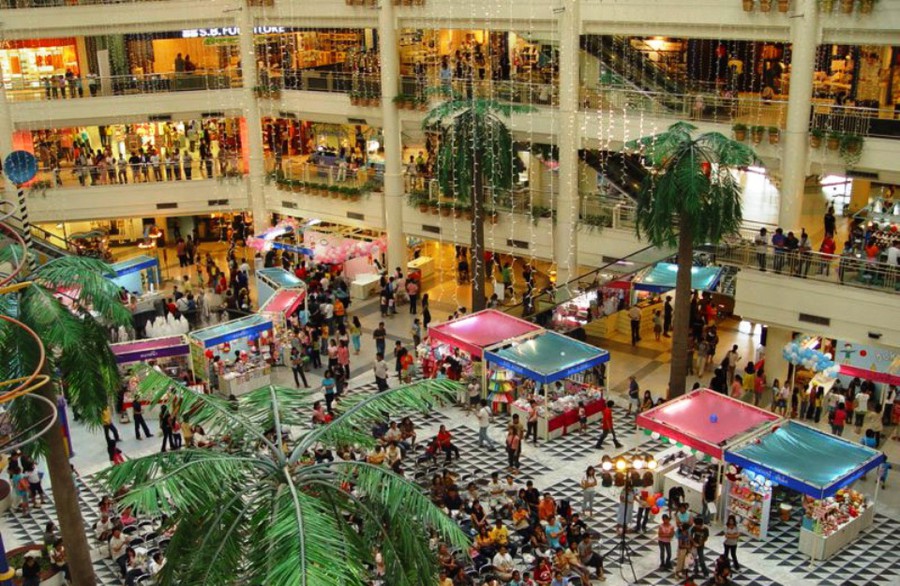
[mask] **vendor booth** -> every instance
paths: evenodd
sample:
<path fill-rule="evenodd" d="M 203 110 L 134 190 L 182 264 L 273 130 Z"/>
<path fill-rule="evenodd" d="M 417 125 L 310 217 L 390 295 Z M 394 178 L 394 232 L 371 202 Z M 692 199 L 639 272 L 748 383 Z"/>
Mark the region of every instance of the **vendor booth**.
<path fill-rule="evenodd" d="M 638 276 L 634 281 L 633 286 L 634 291 L 643 291 L 656 294 L 660 294 L 675 289 L 678 267 L 675 263 L 658 263 Z M 691 268 L 691 286 L 693 290 L 710 291 L 715 289 L 721 277 L 722 269 L 718 267 L 710 266 L 705 267 L 695 266 Z"/>
<path fill-rule="evenodd" d="M 190 370 L 190 347 L 185 337 L 180 335 L 111 344 L 110 348 L 115 356 L 120 372 L 124 374 L 132 365 L 152 360 L 169 376 L 177 379 Z"/>
<path fill-rule="evenodd" d="M 434 373 L 439 363 L 456 350 L 461 352 L 467 365 L 473 366 L 481 361 L 484 349 L 506 343 L 510 343 L 524 336 L 531 335 L 543 331 L 539 326 L 493 309 L 486 309 L 458 319 L 431 326 L 428 331 L 429 350 L 423 357 L 423 371 L 427 377 Z M 462 374 L 480 377 L 481 372 L 473 372 L 469 368 Z"/>
<path fill-rule="evenodd" d="M 191 332 L 189 335 L 192 367 L 196 378 L 209 382 L 225 396 L 233 395 L 238 396 L 271 383 L 271 363 L 273 354 L 277 354 L 274 341 L 272 319 L 266 316 L 257 314 Z M 219 361 L 213 360 L 218 355 Z"/>
<path fill-rule="evenodd" d="M 158 289 L 161 279 L 159 262 L 156 258 L 145 255 L 140 255 L 111 264 L 110 267 L 115 275 L 111 280 L 119 286 L 125 288 L 128 292 L 141 295 Z"/>
<path fill-rule="evenodd" d="M 292 273 L 280 267 L 274 267 L 272 268 L 264 268 L 256 270 L 256 278 L 258 297 L 258 302 L 261 308 L 279 289 L 305 289 L 305 283 L 299 278 Z"/>
<path fill-rule="evenodd" d="M 605 364 L 611 359 L 607 351 L 554 332 L 543 332 L 527 339 L 518 341 L 501 349 L 486 350 L 483 358 L 492 368 L 488 384 L 489 400 L 496 406 L 509 403 L 511 413 L 518 413 L 521 420 L 526 421 L 532 408 L 538 408 L 538 434 L 545 439 L 559 437 L 579 428 L 578 409 L 583 405 L 589 422 L 601 418 L 602 399 L 607 378 Z M 529 387 L 525 380 L 542 386 L 541 392 L 534 393 L 535 407 L 531 406 L 525 393 L 520 393 L 520 387 Z M 600 376 L 584 377 L 585 371 L 601 372 Z"/>
<path fill-rule="evenodd" d="M 306 289 L 278 289 L 260 309 L 258 313 L 271 319 L 273 323 L 276 346 L 280 350 L 275 357 L 275 364 L 289 365 L 290 350 L 291 346 L 290 341 L 291 330 L 288 325 L 288 318 L 296 313 L 305 301 L 306 295 Z"/>
<path fill-rule="evenodd" d="M 741 506 L 752 510 L 759 507 L 756 494 L 769 495 L 777 485 L 804 494 L 803 519 L 798 542 L 799 551 L 815 560 L 827 559 L 853 540 L 874 522 L 874 506 L 865 495 L 847 488 L 866 473 L 884 464 L 886 459 L 883 453 L 796 422 L 791 421 L 755 441 L 726 451 L 725 461 L 740 467 L 742 472 L 730 476 L 726 492 L 726 507 Z M 783 514 L 789 520 L 791 511 L 789 507 Z M 764 527 L 759 533 L 760 538 L 765 536 Z M 754 521 L 750 520 L 751 535 Z M 879 483 L 876 482 L 876 501 Z"/>
<path fill-rule="evenodd" d="M 680 454 L 669 454 L 666 458 L 658 457 L 660 464 L 655 472 L 655 488 L 667 495 L 674 487 L 680 487 L 691 510 L 700 513 L 703 509 L 703 485 L 706 478 L 717 471 L 717 465 L 701 461 L 703 455 L 722 462 L 726 448 L 764 433 L 782 418 L 773 413 L 708 389 L 699 389 L 637 415 L 637 426 L 644 429 L 655 438 L 663 438 L 681 448 Z M 768 498 L 763 507 L 767 518 L 771 502 Z"/>

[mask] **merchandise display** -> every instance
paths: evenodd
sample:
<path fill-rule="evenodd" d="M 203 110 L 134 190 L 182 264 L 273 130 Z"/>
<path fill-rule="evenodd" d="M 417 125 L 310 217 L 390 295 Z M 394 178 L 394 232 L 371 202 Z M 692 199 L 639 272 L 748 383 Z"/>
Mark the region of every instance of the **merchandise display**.
<path fill-rule="evenodd" d="M 114 263 L 110 267 L 116 275 L 111 280 L 118 285 L 125 288 L 128 292 L 138 295 L 143 295 L 147 293 L 153 293 L 159 286 L 161 282 L 160 265 L 158 259 L 145 255 L 139 255 L 128 259 Z"/>
<path fill-rule="evenodd" d="M 563 386 L 552 387 L 546 398 L 538 395 L 532 396 L 538 411 L 538 434 L 542 437 L 552 438 L 567 434 L 569 428 L 579 427 L 579 408 L 583 406 L 588 423 L 593 423 L 600 419 L 604 401 L 604 389 L 570 380 L 565 380 Z M 521 396 L 510 403 L 510 413 L 520 413 L 520 419 L 527 420 L 532 408 L 529 398 Z"/>
<path fill-rule="evenodd" d="M 115 356 L 121 374 L 125 374 L 136 364 L 152 361 L 166 374 L 173 378 L 180 379 L 190 372 L 190 347 L 184 336 L 169 336 L 171 337 L 158 338 L 112 344 L 110 348 Z"/>
<path fill-rule="evenodd" d="M 270 363 L 278 353 L 278 344 L 273 335 L 273 323 L 270 317 L 256 314 L 214 326 L 194 331 L 189 334 L 192 368 L 197 379 L 208 381 L 214 386 L 216 382 L 221 383 L 221 378 L 214 380 L 215 375 L 221 376 L 228 373 L 227 368 L 235 367 L 236 371 L 246 370 L 246 363 L 257 364 L 257 359 Z M 268 380 L 258 382 L 254 389 L 268 384 Z M 264 378 L 268 378 L 267 372 Z"/>
<path fill-rule="evenodd" d="M 771 481 L 752 482 L 757 478 L 750 473 L 745 474 L 726 475 L 725 502 L 726 515 L 735 515 L 741 531 L 754 538 L 766 539 L 767 535 L 772 502 L 772 485 Z"/>
<path fill-rule="evenodd" d="M 252 358 L 242 356 L 241 360 L 230 366 L 223 366 L 222 371 L 218 378 L 219 382 L 219 392 L 225 396 L 240 396 L 250 391 L 271 384 L 271 367 L 266 359 L 262 356 L 256 356 Z"/>

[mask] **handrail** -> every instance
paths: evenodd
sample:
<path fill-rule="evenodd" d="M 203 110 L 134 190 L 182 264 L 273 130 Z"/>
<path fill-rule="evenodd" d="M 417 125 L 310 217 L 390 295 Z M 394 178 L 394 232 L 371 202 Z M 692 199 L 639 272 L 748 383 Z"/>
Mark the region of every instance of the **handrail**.
<path fill-rule="evenodd" d="M 716 245 L 708 245 L 697 248 L 712 255 L 718 264 L 731 264 L 746 270 L 765 270 L 772 273 L 860 288 L 880 290 L 897 294 L 900 290 L 900 266 L 892 266 L 880 260 L 871 262 L 861 252 L 849 251 L 844 254 L 827 254 L 815 251 L 789 250 L 768 245 L 764 247 L 743 240 L 735 243 L 723 243 Z"/>
<path fill-rule="evenodd" d="M 133 3 L 158 2 L 168 0 L 3 0 L 3 9 L 14 9 L 37 8 L 94 5 L 103 5 Z"/>
<path fill-rule="evenodd" d="M 149 94 L 238 88 L 242 86 L 240 70 L 233 68 L 228 69 L 200 70 L 189 72 L 170 72 L 106 76 L 88 75 L 83 77 L 73 76 L 67 77 L 60 75 L 46 76 L 37 81 L 7 80 L 5 84 L 8 101 L 13 102 L 44 100 L 56 100 L 137 94 Z"/>
<path fill-rule="evenodd" d="M 99 165 L 91 164 L 53 169 L 41 167 L 25 191 L 30 195 L 60 189 L 96 187 L 100 188 L 118 185 L 181 181 L 186 179 L 180 160 L 169 168 L 164 161 L 157 166 L 147 163 L 119 165 Z M 241 167 L 239 159 L 194 159 L 191 181 L 200 181 L 210 179 L 225 181 L 242 179 L 246 174 Z M 212 168 L 213 176 L 207 176 L 207 162 Z M 0 183 L 0 193 L 4 186 Z"/>
<path fill-rule="evenodd" d="M 70 242 L 66 239 L 50 232 L 38 226 L 31 224 L 30 228 L 33 236 L 36 236 L 46 244 L 57 249 L 61 252 L 65 253 L 69 251 Z M 21 226 L 21 220 L 18 216 L 12 215 L 8 219 L 14 222 L 17 225 L 11 227 L 17 230 L 19 229 L 17 226 Z M 54 240 L 60 241 L 62 244 L 56 244 Z"/>

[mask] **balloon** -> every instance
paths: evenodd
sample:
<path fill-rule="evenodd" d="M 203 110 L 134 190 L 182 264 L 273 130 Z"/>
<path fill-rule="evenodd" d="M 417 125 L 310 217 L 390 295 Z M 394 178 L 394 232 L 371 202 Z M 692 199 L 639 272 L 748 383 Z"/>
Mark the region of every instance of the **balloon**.
<path fill-rule="evenodd" d="M 718 418 L 717 414 L 714 413 L 709 416 L 709 421 L 712 423 L 716 423 L 718 422 Z"/>
<path fill-rule="evenodd" d="M 660 437 L 660 433 L 656 432 L 652 432 L 651 434 L 651 438 L 655 440 L 659 440 L 661 436 Z"/>
<path fill-rule="evenodd" d="M 644 435 L 649 436 L 651 436 L 651 431 L 647 429 L 644 430 Z"/>
<path fill-rule="evenodd" d="M 207 357 L 205 358 L 212 359 L 214 356 L 214 354 L 212 350 L 211 349 L 207 349 L 204 354 Z"/>
<path fill-rule="evenodd" d="M 683 443 L 679 442 L 676 442 L 676 447 L 680 448 L 684 447 Z"/>
<path fill-rule="evenodd" d="M 656 504 L 658 507 L 662 507 L 666 506 L 666 499 L 662 497 L 661 497 L 657 499 Z"/>
<path fill-rule="evenodd" d="M 651 509 L 651 513 L 654 515 L 656 515 L 660 512 L 660 508 L 657 506 L 653 506 Z"/>

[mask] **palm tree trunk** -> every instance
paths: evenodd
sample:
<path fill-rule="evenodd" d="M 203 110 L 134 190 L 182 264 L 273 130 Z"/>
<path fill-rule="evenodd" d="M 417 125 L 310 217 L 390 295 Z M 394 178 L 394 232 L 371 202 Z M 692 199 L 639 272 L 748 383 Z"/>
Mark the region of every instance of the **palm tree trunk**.
<path fill-rule="evenodd" d="M 473 218 L 471 225 L 472 275 L 473 280 L 472 293 L 472 311 L 476 312 L 484 309 L 486 305 L 485 300 L 485 291 L 486 269 L 484 259 L 484 224 L 485 220 L 484 201 L 484 178 L 482 172 L 482 163 L 479 149 L 475 148 L 473 160 L 474 181 L 472 198 L 473 208 Z"/>
<path fill-rule="evenodd" d="M 48 448 L 46 460 L 49 474 L 52 484 L 52 492 L 62 537 L 66 549 L 73 586 L 97 586 L 83 519 L 80 511 L 72 469 L 68 457 L 61 423 L 58 419 L 45 437 Z M 57 405 L 57 394 L 53 382 L 44 385 L 37 393 Z M 45 374 L 49 374 L 48 370 L 45 366 Z"/>
<path fill-rule="evenodd" d="M 671 363 L 668 399 L 678 397 L 685 393 L 688 368 L 688 338 L 690 331 L 690 303 L 692 291 L 693 241 L 692 228 L 688 222 L 682 219 L 679 226 L 678 255 L 678 267 L 676 279 L 676 292 L 673 315 L 674 321 L 673 325 Z"/>

